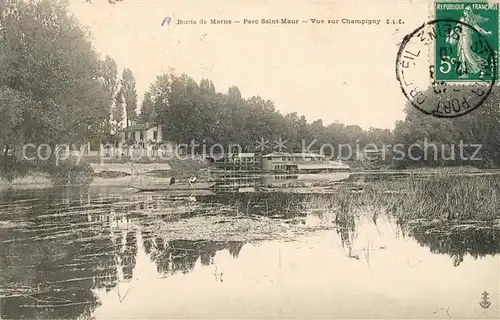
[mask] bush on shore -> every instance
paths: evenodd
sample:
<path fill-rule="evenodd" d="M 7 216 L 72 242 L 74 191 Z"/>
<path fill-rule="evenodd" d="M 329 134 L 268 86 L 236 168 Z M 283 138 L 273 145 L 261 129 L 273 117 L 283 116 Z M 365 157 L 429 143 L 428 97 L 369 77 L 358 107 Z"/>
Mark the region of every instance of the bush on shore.
<path fill-rule="evenodd" d="M 21 181 L 30 182 L 39 181 L 39 177 L 46 176 L 52 185 L 56 186 L 67 185 L 74 185 L 89 184 L 92 182 L 94 175 L 93 171 L 89 164 L 83 162 L 79 162 L 77 158 L 69 158 L 63 161 L 56 162 L 53 158 L 44 161 L 24 161 L 11 157 L 2 157 L 0 160 L 0 180 L 6 185 L 15 183 L 19 184 Z"/>

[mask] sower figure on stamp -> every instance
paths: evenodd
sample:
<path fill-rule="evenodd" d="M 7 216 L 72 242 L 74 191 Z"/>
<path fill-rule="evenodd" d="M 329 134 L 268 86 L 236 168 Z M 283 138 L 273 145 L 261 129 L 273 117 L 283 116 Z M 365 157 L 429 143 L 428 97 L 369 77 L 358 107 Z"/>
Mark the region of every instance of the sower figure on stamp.
<path fill-rule="evenodd" d="M 474 31 L 470 28 L 461 28 L 462 32 L 459 38 L 457 39 L 450 36 L 445 41 L 451 45 L 457 45 L 458 58 L 460 63 L 457 68 L 457 72 L 460 76 L 460 78 L 465 78 L 470 74 L 477 74 L 483 72 L 482 69 L 489 63 L 485 59 L 481 57 L 472 49 L 473 43 L 472 36 Z M 473 12 L 470 6 L 467 6 L 464 10 L 463 16 L 460 21 L 474 27 L 477 31 L 486 36 L 492 35 L 492 31 L 487 31 L 481 28 L 478 24 L 488 21 L 489 19 L 478 15 Z"/>

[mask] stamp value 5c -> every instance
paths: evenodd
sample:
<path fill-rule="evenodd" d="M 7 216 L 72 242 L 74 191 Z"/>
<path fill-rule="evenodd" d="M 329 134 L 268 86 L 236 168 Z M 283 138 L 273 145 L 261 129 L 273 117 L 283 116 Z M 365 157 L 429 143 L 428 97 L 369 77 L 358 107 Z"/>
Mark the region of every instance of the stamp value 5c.
<path fill-rule="evenodd" d="M 442 26 L 450 30 L 448 37 L 437 37 L 435 43 L 435 77 L 437 81 L 455 82 L 478 81 L 488 81 L 498 76 L 492 74 L 494 61 L 498 61 L 499 37 L 499 17 L 498 4 L 489 4 L 485 2 L 435 2 L 435 20 L 455 20 L 461 23 L 447 23 Z"/>

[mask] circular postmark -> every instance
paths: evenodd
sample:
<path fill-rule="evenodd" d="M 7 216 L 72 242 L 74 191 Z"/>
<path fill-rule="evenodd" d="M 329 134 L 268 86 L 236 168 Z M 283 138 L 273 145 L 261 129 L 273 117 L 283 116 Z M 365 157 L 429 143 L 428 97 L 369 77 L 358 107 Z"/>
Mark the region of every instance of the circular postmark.
<path fill-rule="evenodd" d="M 497 76 L 497 54 L 484 35 L 484 30 L 479 31 L 472 26 L 462 21 L 450 19 L 437 19 L 423 24 L 404 38 L 398 51 L 396 62 L 396 75 L 402 91 L 413 107 L 427 114 L 443 118 L 451 118 L 464 115 L 476 109 L 484 103 L 493 89 Z"/>

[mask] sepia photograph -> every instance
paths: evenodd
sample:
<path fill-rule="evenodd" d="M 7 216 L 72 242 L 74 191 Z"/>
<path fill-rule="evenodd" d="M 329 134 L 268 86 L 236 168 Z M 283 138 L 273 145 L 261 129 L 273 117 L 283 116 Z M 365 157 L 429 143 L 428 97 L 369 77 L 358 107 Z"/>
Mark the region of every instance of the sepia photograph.
<path fill-rule="evenodd" d="M 500 167 L 499 0 L 243 0 L 0 0 L 0 319 L 496 319 L 500 319 Z"/>

